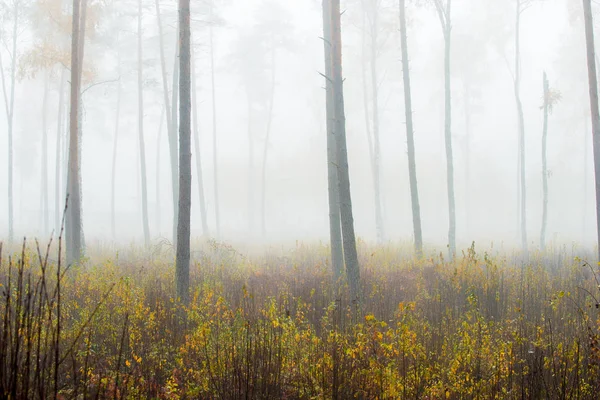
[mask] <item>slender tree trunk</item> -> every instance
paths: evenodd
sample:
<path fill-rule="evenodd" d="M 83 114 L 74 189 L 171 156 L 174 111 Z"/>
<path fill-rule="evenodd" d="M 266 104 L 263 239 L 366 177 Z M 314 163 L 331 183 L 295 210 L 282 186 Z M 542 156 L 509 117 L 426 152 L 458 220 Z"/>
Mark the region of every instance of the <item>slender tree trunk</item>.
<path fill-rule="evenodd" d="M 62 191 L 61 186 L 61 167 L 62 159 L 61 155 L 62 151 L 63 122 L 64 106 L 64 88 L 66 80 L 66 69 L 61 68 L 61 77 L 59 89 L 59 96 L 58 109 L 57 124 L 55 166 L 55 197 L 54 201 L 55 207 L 55 215 L 54 228 L 56 232 L 60 231 L 61 212 L 64 207 L 61 207 L 61 195 Z"/>
<path fill-rule="evenodd" d="M 328 193 L 331 260 L 335 281 L 338 283 L 343 273 L 344 262 L 343 255 L 339 197 L 339 186 L 337 162 L 337 143 L 335 133 L 335 111 L 333 86 L 332 55 L 331 5 L 330 0 L 323 0 L 322 3 L 323 12 L 324 48 L 326 92 L 326 115 L 327 149 Z"/>
<path fill-rule="evenodd" d="M 170 142 L 171 159 L 174 164 L 172 166 L 172 177 L 174 184 L 174 215 L 172 223 L 172 229 L 173 241 L 176 242 L 177 238 L 177 230 L 179 206 L 179 195 L 180 191 L 179 186 L 179 152 L 177 135 L 178 129 L 178 110 L 180 59 L 180 41 L 179 25 L 178 25 L 176 37 L 176 49 L 173 72 L 171 120 L 173 125 L 171 130 L 172 134 L 170 138 L 171 144 Z"/>
<path fill-rule="evenodd" d="M 0 74 L 2 81 L 3 92 L 8 128 L 8 242 L 12 243 L 14 236 L 14 210 L 13 187 L 13 178 L 14 174 L 13 169 L 14 160 L 13 147 L 13 133 L 15 93 L 16 73 L 16 64 L 17 56 L 16 52 L 17 46 L 18 22 L 19 6 L 20 2 L 15 1 L 13 11 L 14 16 L 12 34 L 12 54 L 10 78 L 10 90 L 7 94 L 7 87 L 1 55 L 0 53 Z"/>
<path fill-rule="evenodd" d="M 276 59 L 275 41 L 272 37 L 271 50 L 271 83 L 269 105 L 267 120 L 266 135 L 263 151 L 262 170 L 261 182 L 262 180 L 261 213 L 261 228 L 263 239 L 266 235 L 266 183 L 267 159 L 268 149 L 273 117 L 273 112 L 275 95 Z"/>
<path fill-rule="evenodd" d="M 582 236 L 582 240 L 584 243 L 586 239 L 587 223 L 588 199 L 589 166 L 589 138 L 588 134 L 589 130 L 589 117 L 586 112 L 584 115 L 584 141 L 583 145 L 584 149 L 584 160 L 583 191 L 582 218 L 582 230 L 581 232 Z"/>
<path fill-rule="evenodd" d="M 419 258 L 422 254 L 422 231 L 417 179 L 414 131 L 412 113 L 412 103 L 410 73 L 408 54 L 408 46 L 406 20 L 405 11 L 406 11 L 405 0 L 399 0 L 400 16 L 400 24 L 403 76 L 406 126 L 407 136 L 409 172 L 414 235 L 415 241 L 415 252 Z"/>
<path fill-rule="evenodd" d="M 253 183 L 254 171 L 254 150 L 252 132 L 252 119 L 253 115 L 252 110 L 252 103 L 249 91 L 247 87 L 248 116 L 247 137 L 248 135 L 248 165 L 247 176 L 248 198 L 248 215 L 249 233 L 253 233 L 254 229 L 254 187 Z"/>
<path fill-rule="evenodd" d="M 198 182 L 198 187 L 199 201 L 201 216 L 203 235 L 208 236 L 209 232 L 207 220 L 206 205 L 205 201 L 204 186 L 202 167 L 202 159 L 200 149 L 199 129 L 197 103 L 197 90 L 195 77 L 196 75 L 194 59 L 192 55 L 191 65 L 192 63 L 192 74 L 191 78 L 192 92 L 192 107 L 193 129 L 195 152 L 196 169 Z"/>
<path fill-rule="evenodd" d="M 159 127 L 157 134 L 156 151 L 156 216 L 157 232 L 160 237 L 161 235 L 161 188 L 160 183 L 161 167 L 160 169 L 161 161 L 161 137 L 163 125 L 165 117 L 165 110 L 166 109 L 162 108 L 161 116 L 160 120 Z"/>
<path fill-rule="evenodd" d="M 600 261 L 600 116 L 598 100 L 598 88 L 595 58 L 594 36 L 593 27 L 593 19 L 591 7 L 591 0 L 583 0 L 587 54 L 587 58 L 591 115 L 593 140 L 594 160 L 595 182 L 596 206 L 596 214 L 598 253 Z"/>
<path fill-rule="evenodd" d="M 381 158 L 380 135 L 379 104 L 379 93 L 378 70 L 377 56 L 379 27 L 378 18 L 377 0 L 371 0 L 372 6 L 371 41 L 370 51 L 371 65 L 371 73 L 373 125 L 373 164 L 375 207 L 375 214 L 377 238 L 378 243 L 382 243 L 385 239 L 385 234 L 382 211 L 381 182 Z"/>
<path fill-rule="evenodd" d="M 209 41 L 210 51 L 211 85 L 212 108 L 213 150 L 214 197 L 215 201 L 216 235 L 219 239 L 221 230 L 220 223 L 219 201 L 218 178 L 218 150 L 217 121 L 216 96 L 216 92 L 215 83 L 216 79 L 215 74 L 214 48 L 213 25 L 213 4 L 211 0 L 210 7 Z"/>
<path fill-rule="evenodd" d="M 146 248 L 150 246 L 150 237 L 148 215 L 147 182 L 146 165 L 146 158 L 143 121 L 144 113 L 143 100 L 143 64 L 142 41 L 142 0 L 138 0 L 138 123 L 139 145 L 141 182 L 142 217 L 144 237 L 144 244 Z"/>
<path fill-rule="evenodd" d="M 359 307 L 361 302 L 360 287 L 360 274 L 356 244 L 351 196 L 347 149 L 344 106 L 342 60 L 342 46 L 341 23 L 340 0 L 331 0 L 332 51 L 333 57 L 332 66 L 335 118 L 335 131 L 337 142 L 337 152 L 339 187 L 339 197 L 343 244 L 347 276 L 349 284 L 351 301 Z"/>
<path fill-rule="evenodd" d="M 176 120 L 177 116 L 176 109 L 176 87 L 178 84 L 176 76 L 177 64 L 177 58 L 178 49 L 176 53 L 174 70 L 173 101 L 173 105 L 171 105 L 167 80 L 166 61 L 164 50 L 163 28 L 162 25 L 159 0 L 155 0 L 155 4 L 159 34 L 159 42 L 161 65 L 161 71 L 163 87 L 163 92 L 166 114 L 169 149 L 171 172 L 172 194 L 173 215 L 172 224 L 172 229 L 171 233 L 173 242 L 176 242 L 176 230 L 178 202 L 178 164 L 177 131 Z"/>
<path fill-rule="evenodd" d="M 179 140 L 180 144 L 179 155 L 179 163 L 180 167 L 179 176 L 179 207 L 177 237 L 176 270 L 177 296 L 186 306 L 189 301 L 190 240 L 191 196 L 191 127 L 191 73 L 190 6 L 190 0 L 179 0 L 179 18 L 180 32 L 179 36 L 180 50 L 180 65 L 181 75 L 179 80 L 180 84 L 180 109 Z"/>
<path fill-rule="evenodd" d="M 465 128 L 465 187 L 465 200 L 466 231 L 469 238 L 472 238 L 471 231 L 471 169 L 470 165 L 471 163 L 470 159 L 471 133 L 471 105 L 470 84 L 467 77 L 464 81 L 463 92 L 464 90 L 464 106 Z"/>
<path fill-rule="evenodd" d="M 120 66 L 121 60 L 120 51 L 118 54 L 118 64 L 119 80 L 117 84 L 117 96 L 116 111 L 115 126 L 113 142 L 112 168 L 111 179 L 111 231 L 113 240 L 116 240 L 116 224 L 115 213 L 116 206 L 115 202 L 116 194 L 116 172 L 119 129 L 121 108 L 122 85 L 120 80 L 121 70 Z"/>
<path fill-rule="evenodd" d="M 41 169 L 41 184 L 42 194 L 41 199 L 42 205 L 41 209 L 42 213 L 42 229 L 43 235 L 48 235 L 50 230 L 49 213 L 49 199 L 48 176 L 48 142 L 47 119 L 47 109 L 49 86 L 49 73 L 46 71 L 45 79 L 42 112 L 42 146 Z"/>
<path fill-rule="evenodd" d="M 71 57 L 71 93 L 69 159 L 68 195 L 69 197 L 68 211 L 69 221 L 66 234 L 67 240 L 67 264 L 71 264 L 80 260 L 81 256 L 81 210 L 80 195 L 79 164 L 79 115 L 80 87 L 81 76 L 80 71 L 81 67 L 80 62 L 80 0 L 73 0 L 72 36 Z"/>
<path fill-rule="evenodd" d="M 516 18 L 515 53 L 515 75 L 514 86 L 515 98 L 517 109 L 519 136 L 519 158 L 518 162 L 519 172 L 519 191 L 520 197 L 519 201 L 520 209 L 520 224 L 522 247 L 523 255 L 527 257 L 528 250 L 527 237 L 526 190 L 525 157 L 525 137 L 524 114 L 520 94 L 520 88 L 521 74 L 520 69 L 521 65 L 520 56 L 520 20 L 522 9 L 521 4 L 521 0 L 517 0 Z"/>
<path fill-rule="evenodd" d="M 545 249 L 546 232 L 548 209 L 548 180 L 547 157 L 547 142 L 549 103 L 549 86 L 546 74 L 544 71 L 543 78 L 544 118 L 543 124 L 542 143 L 542 170 L 543 192 L 543 204 L 542 223 L 540 239 L 540 247 L 543 252 Z"/>

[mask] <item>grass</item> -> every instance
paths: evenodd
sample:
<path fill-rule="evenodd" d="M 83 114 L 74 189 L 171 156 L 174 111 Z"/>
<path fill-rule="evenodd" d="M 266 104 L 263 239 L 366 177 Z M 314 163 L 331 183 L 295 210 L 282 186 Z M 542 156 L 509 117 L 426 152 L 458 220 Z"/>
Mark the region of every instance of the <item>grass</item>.
<path fill-rule="evenodd" d="M 409 252 L 393 246 L 373 248 L 360 244 L 363 302 L 360 313 L 350 307 L 344 290 L 337 296 L 332 282 L 326 246 L 299 246 L 282 256 L 268 254 L 246 258 L 227 245 L 212 242 L 194 255 L 197 261 L 191 268 L 192 303 L 184 313 L 175 299 L 173 257 L 166 248 L 156 249 L 150 257 L 130 251 L 110 261 L 102 254 L 73 267 L 59 265 L 59 250 L 50 246 L 44 251 L 24 243 L 22 249 L 9 255 L 0 253 L 0 397 L 18 399 L 96 399 L 100 398 L 137 399 L 315 399 L 319 398 L 406 399 L 595 399 L 600 388 L 600 334 L 598 270 L 564 250 L 533 256 L 528 264 L 519 263 L 516 256 L 487 255 L 472 248 L 451 263 L 435 256 L 417 261 L 406 256 Z"/>

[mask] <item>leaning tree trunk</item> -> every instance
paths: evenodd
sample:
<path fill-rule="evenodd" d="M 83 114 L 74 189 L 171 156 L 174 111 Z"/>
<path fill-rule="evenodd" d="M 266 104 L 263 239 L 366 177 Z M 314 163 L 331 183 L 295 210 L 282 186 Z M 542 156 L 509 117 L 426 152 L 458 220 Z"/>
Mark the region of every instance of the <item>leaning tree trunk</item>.
<path fill-rule="evenodd" d="M 177 296 L 186 306 L 189 301 L 190 240 L 191 202 L 191 79 L 190 0 L 179 0 L 179 19 L 180 31 L 179 36 L 180 52 L 180 76 L 179 83 L 180 89 L 179 160 L 179 204 L 177 238 L 176 265 L 176 278 Z"/>
<path fill-rule="evenodd" d="M 598 88 L 595 59 L 594 35 L 593 28 L 593 19 L 591 7 L 591 0 L 583 0 L 587 55 L 587 59 L 591 115 L 592 125 L 593 144 L 594 156 L 595 184 L 596 204 L 596 214 L 598 255 L 600 261 L 600 114 L 598 100 Z"/>
<path fill-rule="evenodd" d="M 343 87 L 342 58 L 342 45 L 340 0 L 331 0 L 332 53 L 332 70 L 334 101 L 335 131 L 337 142 L 337 153 L 339 188 L 339 198 L 344 254 L 346 269 L 350 290 L 350 299 L 359 308 L 361 303 L 360 286 L 360 274 L 356 244 L 351 196 L 346 135 Z"/>
<path fill-rule="evenodd" d="M 62 191 L 61 186 L 61 167 L 62 159 L 61 155 L 62 149 L 63 125 L 64 103 L 64 88 L 66 80 L 66 69 L 61 67 L 61 76 L 59 90 L 58 112 L 57 119 L 56 149 L 55 160 L 55 196 L 54 200 L 55 208 L 55 213 L 54 228 L 57 233 L 60 229 L 60 221 L 62 208 L 61 205 L 61 195 Z"/>
<path fill-rule="evenodd" d="M 144 134 L 143 116 L 144 111 L 143 102 L 143 64 L 142 41 L 142 0 L 138 0 L 138 5 L 138 123 L 139 145 L 141 184 L 142 216 L 144 239 L 144 244 L 146 248 L 150 245 L 150 237 L 148 215 L 147 182 L 146 165 L 146 158 Z"/>
<path fill-rule="evenodd" d="M 540 239 L 540 247 L 543 252 L 545 249 L 546 232 L 548 209 L 548 180 L 547 157 L 547 142 L 549 103 L 549 86 L 546 74 L 544 71 L 543 78 L 543 84 L 544 114 L 542 138 L 542 170 L 543 192 L 543 202 L 542 223 Z"/>
<path fill-rule="evenodd" d="M 202 160 L 200 148 L 198 116 L 197 101 L 197 90 L 195 76 L 195 63 L 192 55 L 191 65 L 192 63 L 192 74 L 191 78 L 192 92 L 192 108 L 193 128 L 196 168 L 198 184 L 198 190 L 202 227 L 203 235 L 208 236 L 209 232 L 207 220 L 206 205 L 205 201 L 204 186 L 202 167 Z"/>
<path fill-rule="evenodd" d="M 275 93 L 275 80 L 276 74 L 275 65 L 275 43 L 274 38 L 272 38 L 271 59 L 271 83 L 268 114 L 267 119 L 266 136 L 263 150 L 262 171 L 261 180 L 262 184 L 261 187 L 262 191 L 261 202 L 261 228 L 263 239 L 266 235 L 266 185 L 267 163 L 268 148 L 272 124 Z"/>
<path fill-rule="evenodd" d="M 49 232 L 49 202 L 48 167 L 48 143 L 47 120 L 47 109 L 49 86 L 49 73 L 46 72 L 44 88 L 43 104 L 42 109 L 42 147 L 41 170 L 41 184 L 42 194 L 41 199 L 42 205 L 41 209 L 42 215 L 42 229 L 43 235 L 47 235 Z"/>
<path fill-rule="evenodd" d="M 402 59 L 404 90 L 405 112 L 407 136 L 408 154 L 409 172 L 414 233 L 415 243 L 415 251 L 418 257 L 422 255 L 422 231 L 417 179 L 414 131 L 412 113 L 412 102 L 408 50 L 407 32 L 405 10 L 405 0 L 399 0 L 400 12 L 400 29 L 401 37 Z"/>
<path fill-rule="evenodd" d="M 520 68 L 520 18 L 522 10 L 521 4 L 521 0 L 517 0 L 516 15 L 515 55 L 515 68 L 514 91 L 517 110 L 519 135 L 519 143 L 518 147 L 519 155 L 518 161 L 519 175 L 519 192 L 520 196 L 519 200 L 521 241 L 523 254 L 526 258 L 528 252 L 527 237 L 526 190 L 525 157 L 525 135 L 524 114 L 520 94 L 520 83 L 521 79 Z"/>
<path fill-rule="evenodd" d="M 217 126 L 216 92 L 215 83 L 216 79 L 215 74 L 214 47 L 213 28 L 213 4 L 211 0 L 210 9 L 209 40 L 210 50 L 211 88 L 212 108 L 212 122 L 213 144 L 213 168 L 214 190 L 215 213 L 216 223 L 216 235 L 219 239 L 221 230 L 220 223 L 219 198 L 218 179 L 218 157 Z"/>
<path fill-rule="evenodd" d="M 80 48 L 80 0 L 73 0 L 72 36 L 71 51 L 71 87 L 70 110 L 70 125 L 68 191 L 69 200 L 68 207 L 68 219 L 66 236 L 67 248 L 67 265 L 80 260 L 81 256 L 81 214 L 79 168 L 79 118 L 80 86 L 81 81 Z"/>
<path fill-rule="evenodd" d="M 582 222 L 581 229 L 582 241 L 585 242 L 586 236 L 587 225 L 588 195 L 589 169 L 589 138 L 588 134 L 589 130 L 589 121 L 587 111 L 584 115 L 584 141 L 583 146 L 584 150 L 583 165 L 584 172 L 583 177 L 583 186 L 582 193 L 583 191 L 582 214 Z"/>
<path fill-rule="evenodd" d="M 339 187 L 337 163 L 337 143 L 335 133 L 335 114 L 332 67 L 332 50 L 331 11 L 330 0 L 322 0 L 323 16 L 325 75 L 326 103 L 327 158 L 328 184 L 329 220 L 330 234 L 331 260 L 335 281 L 339 282 L 343 272 L 344 262 L 343 255 L 340 212 L 339 197 Z"/>

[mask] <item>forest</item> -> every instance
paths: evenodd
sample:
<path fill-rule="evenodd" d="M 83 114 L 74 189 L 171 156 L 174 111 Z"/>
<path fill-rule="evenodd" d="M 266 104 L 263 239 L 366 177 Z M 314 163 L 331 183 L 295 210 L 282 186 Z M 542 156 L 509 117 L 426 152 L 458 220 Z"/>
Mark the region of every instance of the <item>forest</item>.
<path fill-rule="evenodd" d="M 0 399 L 597 399 L 600 391 L 600 115 L 596 43 L 600 29 L 600 0 L 0 0 L 0 296 Z"/>

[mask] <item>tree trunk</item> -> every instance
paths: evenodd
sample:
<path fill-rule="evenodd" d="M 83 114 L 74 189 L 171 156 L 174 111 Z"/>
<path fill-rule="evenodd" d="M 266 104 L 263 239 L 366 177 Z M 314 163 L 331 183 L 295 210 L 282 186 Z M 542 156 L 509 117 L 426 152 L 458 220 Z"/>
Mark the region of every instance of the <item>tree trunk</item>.
<path fill-rule="evenodd" d="M 414 131 L 412 113 L 412 102 L 408 50 L 407 32 L 405 10 L 405 0 L 399 0 L 400 12 L 400 25 L 401 41 L 404 90 L 405 112 L 407 136 L 409 173 L 410 183 L 413 224 L 415 243 L 415 252 L 419 258 L 422 254 L 422 231 L 417 179 Z"/>
<path fill-rule="evenodd" d="M 332 52 L 333 56 L 332 67 L 335 119 L 335 131 L 337 142 L 337 153 L 339 188 L 339 198 L 344 254 L 346 269 L 350 290 L 350 299 L 358 308 L 361 302 L 360 287 L 360 274 L 356 244 L 351 196 L 346 137 L 343 86 L 342 59 L 342 46 L 340 0 L 331 0 Z"/>
<path fill-rule="evenodd" d="M 465 199 L 464 197 L 465 204 L 466 232 L 468 237 L 472 239 L 471 230 L 471 170 L 470 163 L 471 127 L 471 99 L 470 84 L 468 76 L 463 83 L 464 101 L 465 134 L 465 171 L 464 169 L 465 177 Z"/>
<path fill-rule="evenodd" d="M 593 19 L 591 7 L 591 0 L 583 0 L 587 55 L 590 103 L 593 141 L 594 159 L 595 183 L 596 205 L 596 214 L 598 253 L 600 261 L 600 116 L 598 100 L 598 88 L 595 59 L 594 35 L 593 28 Z"/>
<path fill-rule="evenodd" d="M 252 110 L 252 103 L 249 89 L 247 89 L 248 117 L 247 135 L 248 137 L 248 167 L 247 171 L 248 203 L 248 217 L 249 233 L 253 233 L 254 229 L 254 192 L 253 188 L 254 166 L 254 153 L 252 133 L 252 119 L 253 115 Z"/>
<path fill-rule="evenodd" d="M 544 110 L 543 130 L 542 137 L 542 169 L 543 191 L 543 204 L 542 223 L 540 239 L 540 247 L 543 252 L 545 249 L 545 245 L 547 221 L 548 209 L 548 180 L 547 157 L 547 142 L 549 103 L 549 86 L 546 74 L 544 71 L 543 78 L 543 88 Z"/>
<path fill-rule="evenodd" d="M 210 16 L 209 33 L 211 80 L 212 113 L 213 153 L 214 194 L 216 226 L 216 235 L 219 239 L 221 230 L 220 223 L 219 201 L 218 178 L 218 157 L 217 126 L 216 96 L 215 79 L 214 45 L 213 30 L 213 5 L 211 1 L 210 8 Z"/>
<path fill-rule="evenodd" d="M 584 165 L 583 184 L 582 221 L 581 232 L 582 238 L 582 242 L 586 243 L 585 242 L 587 235 L 586 236 L 587 226 L 588 196 L 589 168 L 589 138 L 588 134 L 589 130 L 589 118 L 586 111 L 584 114 L 584 141 L 583 145 L 584 149 L 584 155 L 583 159 Z"/>
<path fill-rule="evenodd" d="M 49 199 L 48 176 L 48 143 L 47 120 L 47 109 L 49 86 L 49 73 L 47 70 L 45 77 L 44 91 L 42 111 L 42 146 L 41 169 L 41 184 L 42 194 L 41 199 L 42 205 L 41 209 L 42 217 L 42 234 L 47 236 L 50 232 L 49 224 Z"/>
<path fill-rule="evenodd" d="M 337 144 L 334 127 L 335 127 L 335 113 L 333 85 L 332 62 L 332 52 L 331 7 L 330 0 L 322 0 L 323 15 L 324 47 L 326 94 L 326 117 L 327 151 L 328 191 L 331 260 L 335 281 L 339 282 L 343 272 L 344 262 L 343 255 L 340 212 L 339 197 L 339 187 L 337 163 Z"/>
<path fill-rule="evenodd" d="M 189 302 L 190 238 L 191 196 L 191 125 L 191 76 L 190 5 L 190 0 L 179 0 L 179 19 L 180 31 L 179 35 L 180 55 L 180 67 L 181 75 L 179 80 L 180 90 L 179 158 L 179 204 L 177 238 L 176 271 L 177 296 L 186 306 Z"/>
<path fill-rule="evenodd" d="M 178 186 L 177 129 L 175 121 L 173 118 L 173 113 L 172 109 L 177 107 L 175 104 L 171 105 L 167 80 L 166 61 L 164 47 L 163 32 L 159 0 L 155 0 L 155 4 L 159 34 L 159 45 L 161 64 L 161 71 L 163 88 L 163 92 L 166 114 L 169 149 L 171 172 L 172 194 L 173 215 L 172 224 L 172 241 L 176 242 L 176 231 L 178 200 Z M 173 103 L 177 102 L 175 89 L 178 83 L 176 78 L 174 69 Z M 177 62 L 177 54 L 175 60 L 175 70 Z"/>
<path fill-rule="evenodd" d="M 79 120 L 78 116 L 79 112 L 81 74 L 80 57 L 80 38 L 80 0 L 73 0 L 72 36 L 71 51 L 71 84 L 70 119 L 69 163 L 68 192 L 69 199 L 68 208 L 68 219 L 66 236 L 67 250 L 67 265 L 80 261 L 81 255 L 81 214 L 79 168 Z"/>
<path fill-rule="evenodd" d="M 61 213 L 63 209 L 61 206 L 62 201 L 61 196 L 62 191 L 61 186 L 61 167 L 62 159 L 61 155 L 62 151 L 63 122 L 64 106 L 64 88 L 66 80 L 66 69 L 61 67 L 61 77 L 59 89 L 59 96 L 58 109 L 57 124 L 55 166 L 55 197 L 54 201 L 55 205 L 55 215 L 54 228 L 56 232 L 60 232 L 60 227 Z"/>
<path fill-rule="evenodd" d="M 275 88 L 276 66 L 275 62 L 276 58 L 275 43 L 274 38 L 272 38 L 271 49 L 271 83 L 269 105 L 267 120 L 266 134 L 264 146 L 263 150 L 262 171 L 261 179 L 262 183 L 261 210 L 261 225 L 262 237 L 265 238 L 266 234 L 266 182 L 267 160 L 268 149 L 271 130 L 273 117 L 274 100 Z"/>
<path fill-rule="evenodd" d="M 146 165 L 146 158 L 143 121 L 144 112 L 143 101 L 143 64 L 142 41 L 142 0 L 138 0 L 138 126 L 140 159 L 142 210 L 142 214 L 144 238 L 144 244 L 147 249 L 150 244 L 150 237 L 148 215 L 147 182 Z"/>
<path fill-rule="evenodd" d="M 192 108 L 193 128 L 195 152 L 196 169 L 198 182 L 199 205 L 200 205 L 201 218 L 203 235 L 208 236 L 209 232 L 207 220 L 206 205 L 205 201 L 204 186 L 202 167 L 202 160 L 200 148 L 198 116 L 197 103 L 197 90 L 195 77 L 196 75 L 194 58 L 192 57 L 191 63 L 192 67 L 191 86 L 192 84 Z"/>
<path fill-rule="evenodd" d="M 518 161 L 519 173 L 519 188 L 520 224 L 522 247 L 523 254 L 526 258 L 528 251 L 527 236 L 527 224 L 526 201 L 526 185 L 525 162 L 525 137 L 524 114 L 520 94 L 520 82 L 521 78 L 520 73 L 520 18 L 522 10 L 521 5 L 521 0 L 517 0 L 516 23 L 515 48 L 515 72 L 514 89 L 518 120 L 519 136 L 519 157 Z"/>
<path fill-rule="evenodd" d="M 170 141 L 170 146 L 172 165 L 172 176 L 174 187 L 174 212 L 172 224 L 172 232 L 174 244 L 177 240 L 177 232 L 179 205 L 179 195 L 180 191 L 179 186 L 179 160 L 178 151 L 179 153 L 177 131 L 178 133 L 178 109 L 180 60 L 180 41 L 179 24 L 178 26 L 176 36 L 176 51 L 174 61 L 172 91 L 171 117 L 172 125 Z"/>
<path fill-rule="evenodd" d="M 160 165 L 161 159 L 160 155 L 161 151 L 161 137 L 163 125 L 166 113 L 164 108 L 162 108 L 161 116 L 157 135 L 156 148 L 156 216 L 157 232 L 158 236 L 161 236 L 161 201 L 160 197 L 161 192 L 160 177 L 161 172 Z"/>
<path fill-rule="evenodd" d="M 117 99 L 116 110 L 115 127 L 113 143 L 112 168 L 111 181 L 111 228 L 113 241 L 116 239 L 115 205 L 116 189 L 116 168 L 117 156 L 118 142 L 119 130 L 121 107 L 122 86 L 120 78 L 121 78 L 120 59 L 120 52 L 118 55 L 118 62 L 119 80 L 117 84 Z"/>

